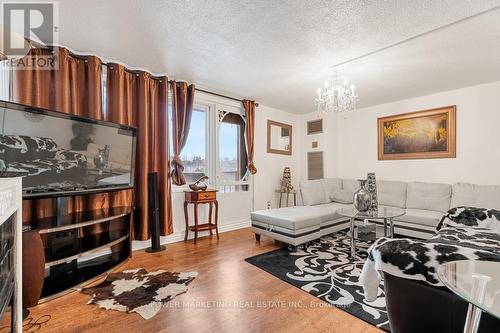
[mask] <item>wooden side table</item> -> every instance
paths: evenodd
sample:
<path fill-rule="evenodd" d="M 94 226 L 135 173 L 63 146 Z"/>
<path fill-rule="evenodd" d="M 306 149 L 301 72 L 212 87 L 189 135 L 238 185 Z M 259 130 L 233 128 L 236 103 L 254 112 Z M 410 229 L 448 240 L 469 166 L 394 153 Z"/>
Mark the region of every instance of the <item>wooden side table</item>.
<path fill-rule="evenodd" d="M 185 195 L 184 209 L 185 221 L 186 228 L 184 241 L 187 241 L 188 237 L 188 232 L 193 231 L 195 235 L 194 238 L 194 244 L 196 244 L 199 231 L 209 231 L 211 236 L 213 235 L 212 230 L 216 230 L 217 239 L 219 239 L 218 228 L 218 202 L 216 198 L 217 190 L 207 190 L 205 191 L 184 191 Z M 200 224 L 198 220 L 198 204 L 209 204 L 209 216 L 208 223 L 204 223 Z M 188 204 L 194 204 L 194 226 L 189 226 L 188 208 Z M 214 222 L 212 222 L 213 204 L 215 207 L 215 211 Z"/>

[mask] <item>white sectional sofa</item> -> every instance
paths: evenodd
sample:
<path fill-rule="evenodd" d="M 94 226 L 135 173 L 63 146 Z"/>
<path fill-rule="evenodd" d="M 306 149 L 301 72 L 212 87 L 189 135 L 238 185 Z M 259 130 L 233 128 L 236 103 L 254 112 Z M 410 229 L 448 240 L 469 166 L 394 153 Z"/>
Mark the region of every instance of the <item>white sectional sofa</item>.
<path fill-rule="evenodd" d="M 353 194 L 359 188 L 358 181 L 353 179 L 346 179 L 333 178 L 305 181 L 300 183 L 300 190 L 303 206 L 299 206 L 255 211 L 251 213 L 252 230 L 255 234 L 257 239 L 264 235 L 291 245 L 296 246 L 333 232 L 348 228 L 348 219 L 337 214 L 337 209 L 345 207 L 352 207 Z M 384 206 L 400 207 L 406 210 L 406 214 L 393 220 L 396 234 L 426 239 L 433 235 L 442 216 L 452 207 L 467 206 L 500 209 L 500 186 L 489 186 L 464 183 L 449 184 L 389 181 L 379 180 L 377 184 L 378 204 Z M 381 221 L 372 221 L 381 225 Z"/>

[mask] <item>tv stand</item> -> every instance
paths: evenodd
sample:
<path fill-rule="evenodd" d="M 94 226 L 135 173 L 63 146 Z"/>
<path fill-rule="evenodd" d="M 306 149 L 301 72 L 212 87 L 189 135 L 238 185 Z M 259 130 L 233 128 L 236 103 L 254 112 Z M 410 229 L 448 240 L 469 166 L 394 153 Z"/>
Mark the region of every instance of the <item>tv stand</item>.
<path fill-rule="evenodd" d="M 31 250 L 42 254 L 35 262 L 29 257 L 24 258 L 29 266 L 43 268 L 44 274 L 31 274 L 34 280 L 29 283 L 39 287 L 32 289 L 30 306 L 36 305 L 68 293 L 101 277 L 106 273 L 127 261 L 131 254 L 131 239 L 130 235 L 133 207 L 121 207 L 109 208 L 66 214 L 61 214 L 67 205 L 65 198 L 57 198 L 57 209 L 58 215 L 51 217 L 36 220 L 31 222 L 31 237 L 36 237 L 40 239 L 26 243 L 34 246 Z M 26 237 L 30 236 L 27 231 Z"/>

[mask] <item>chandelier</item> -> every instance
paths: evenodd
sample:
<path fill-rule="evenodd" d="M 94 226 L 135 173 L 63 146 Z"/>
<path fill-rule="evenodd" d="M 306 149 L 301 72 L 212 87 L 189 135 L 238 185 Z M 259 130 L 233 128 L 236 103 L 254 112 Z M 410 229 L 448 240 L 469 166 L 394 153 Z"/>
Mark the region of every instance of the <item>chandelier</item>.
<path fill-rule="evenodd" d="M 341 86 L 338 81 L 337 73 L 335 73 L 335 77 L 333 77 L 328 81 L 326 81 L 324 87 L 317 89 L 317 95 L 315 102 L 318 112 L 328 113 L 329 112 L 343 112 L 355 110 L 357 101 L 359 100 L 354 84 L 349 85 L 346 79 Z"/>

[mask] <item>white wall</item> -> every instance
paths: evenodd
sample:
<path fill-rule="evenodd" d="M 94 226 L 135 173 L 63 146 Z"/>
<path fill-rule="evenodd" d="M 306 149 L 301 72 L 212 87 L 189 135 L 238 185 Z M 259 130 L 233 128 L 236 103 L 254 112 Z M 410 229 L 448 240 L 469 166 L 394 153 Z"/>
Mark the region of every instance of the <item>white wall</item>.
<path fill-rule="evenodd" d="M 321 145 L 331 160 L 327 166 L 327 176 L 336 176 L 348 178 L 356 178 L 365 177 L 367 172 L 376 172 L 378 179 L 453 183 L 458 181 L 482 184 L 500 184 L 500 172 L 498 167 L 500 163 L 500 133 L 498 129 L 500 122 L 500 81 L 476 86 L 360 109 L 350 113 L 326 117 L 337 123 L 331 128 L 327 128 L 321 139 Z M 449 105 L 457 105 L 457 157 L 452 159 L 435 159 L 384 161 L 379 161 L 377 155 L 377 117 L 435 108 Z M 305 169 L 305 155 L 301 160 L 301 164 Z M 334 138 L 338 139 L 338 145 L 333 142 Z M 303 117 L 313 117 L 312 113 Z"/>
<path fill-rule="evenodd" d="M 292 185 L 298 189 L 298 181 L 300 177 L 299 163 L 300 149 L 300 140 L 301 136 L 298 126 L 301 116 L 261 105 L 256 111 L 255 161 L 258 171 L 254 178 L 254 210 L 266 209 L 267 201 L 270 201 L 272 208 L 278 207 L 279 194 L 273 192 L 280 187 L 280 181 L 284 167 L 290 167 L 291 171 Z M 267 153 L 267 120 L 272 120 L 287 124 L 292 125 L 292 155 L 284 155 Z M 292 199 L 290 195 L 290 204 L 292 203 Z"/>
<path fill-rule="evenodd" d="M 307 153 L 323 151 L 324 169 L 324 177 L 328 178 L 339 177 L 339 171 L 338 146 L 339 145 L 338 128 L 338 122 L 334 114 L 323 115 L 316 112 L 302 115 L 299 125 L 300 141 L 300 148 L 301 154 L 299 158 L 300 168 L 300 180 L 304 180 L 308 179 L 307 170 Z M 322 119 L 323 119 L 323 133 L 307 135 L 307 122 L 313 120 Z M 312 148 L 313 141 L 318 143 L 317 148 Z"/>

